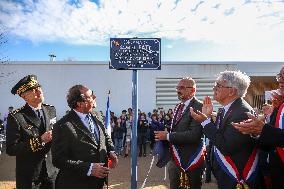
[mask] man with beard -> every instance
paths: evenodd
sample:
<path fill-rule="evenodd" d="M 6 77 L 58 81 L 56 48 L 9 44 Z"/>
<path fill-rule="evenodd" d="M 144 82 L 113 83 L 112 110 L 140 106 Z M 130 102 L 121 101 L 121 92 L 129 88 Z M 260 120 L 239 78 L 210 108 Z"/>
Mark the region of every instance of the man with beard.
<path fill-rule="evenodd" d="M 195 81 L 191 78 L 184 78 L 180 80 L 176 88 L 177 92 L 178 98 L 181 102 L 175 106 L 173 121 L 170 127 L 169 131 L 155 131 L 155 139 L 159 141 L 168 141 L 171 152 L 171 156 L 168 167 L 169 176 L 171 189 L 183 188 L 200 189 L 201 187 L 202 164 L 203 162 L 204 150 L 202 140 L 202 126 L 191 117 L 189 110 L 190 106 L 201 111 L 202 103 L 198 101 L 195 97 L 196 90 L 196 86 Z"/>
<path fill-rule="evenodd" d="M 27 103 L 23 107 L 9 113 L 7 121 L 7 132 L 6 151 L 8 155 L 16 156 L 16 189 L 30 189 L 35 188 L 46 189 L 50 189 L 54 188 L 54 182 L 57 171 L 52 165 L 49 151 L 50 151 L 52 136 L 52 126 L 56 121 L 56 111 L 54 106 L 43 104 L 44 98 L 42 89 L 40 84 L 39 84 L 35 75 L 28 75 L 22 79 L 12 88 L 11 93 L 15 95 L 16 93 Z"/>
<path fill-rule="evenodd" d="M 96 97 L 92 90 L 82 85 L 75 85 L 69 89 L 67 96 L 67 101 L 68 105 L 72 110 L 60 120 L 57 123 L 54 127 L 52 148 L 53 164 L 60 169 L 56 180 L 56 189 L 102 189 L 108 177 L 109 172 L 108 163 L 108 157 L 111 161 L 110 168 L 114 168 L 116 165 L 118 160 L 116 155 L 114 152 L 114 147 L 111 140 L 106 131 L 104 125 L 95 115 L 92 110 L 96 107 Z"/>
<path fill-rule="evenodd" d="M 245 113 L 253 110 L 251 106 L 243 99 L 246 93 L 250 83 L 250 78 L 246 75 L 239 71 L 225 71 L 220 73 L 213 88 L 215 100 L 222 105 L 217 114 L 216 122 L 214 123 L 211 118 L 213 110 L 213 105 L 210 97 L 205 97 L 203 103 L 202 112 L 194 112 L 192 107 L 190 111 L 193 118 L 202 124 L 204 134 L 210 141 L 213 147 L 211 153 L 212 171 L 217 181 L 218 187 L 220 189 L 243 188 L 257 188 L 258 180 L 253 176 L 257 175 L 257 171 L 256 167 L 258 158 L 256 145 L 254 139 L 248 135 L 244 135 L 232 126 L 232 122 L 238 122 L 247 119 L 247 114 Z"/>
<path fill-rule="evenodd" d="M 235 128 L 245 134 L 250 134 L 258 137 L 258 141 L 263 149 L 267 149 L 270 151 L 269 156 L 269 164 L 272 186 L 273 189 L 283 189 L 284 187 L 284 153 L 284 125 L 283 121 L 284 105 L 283 101 L 284 93 L 284 66 L 280 69 L 280 73 L 276 75 L 277 82 L 279 83 L 279 89 L 272 93 L 272 100 L 274 107 L 273 111 L 270 117 L 270 123 L 265 123 L 264 119 L 254 117 L 254 116 L 249 114 L 250 119 L 240 123 L 233 124 Z"/>

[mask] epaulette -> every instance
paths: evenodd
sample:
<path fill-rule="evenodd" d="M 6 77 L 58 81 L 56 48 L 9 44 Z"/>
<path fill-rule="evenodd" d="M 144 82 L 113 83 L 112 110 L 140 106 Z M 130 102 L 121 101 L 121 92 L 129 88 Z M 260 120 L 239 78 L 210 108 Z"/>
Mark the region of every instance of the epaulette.
<path fill-rule="evenodd" d="M 22 107 L 17 109 L 11 112 L 11 114 L 15 114 L 24 108 L 25 106 Z"/>

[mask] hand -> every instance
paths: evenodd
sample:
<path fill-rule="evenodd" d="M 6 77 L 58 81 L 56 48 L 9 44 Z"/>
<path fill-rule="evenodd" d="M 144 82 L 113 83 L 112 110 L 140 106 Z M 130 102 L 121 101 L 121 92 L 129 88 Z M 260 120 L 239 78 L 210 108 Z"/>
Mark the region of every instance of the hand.
<path fill-rule="evenodd" d="M 162 140 L 167 140 L 167 136 L 168 132 L 166 131 L 154 131 L 155 136 L 155 140 L 157 141 Z"/>
<path fill-rule="evenodd" d="M 91 175 L 92 176 L 98 177 L 99 178 L 103 178 L 107 177 L 109 172 L 109 168 L 102 166 L 105 164 L 103 163 L 94 163 L 92 168 Z"/>
<path fill-rule="evenodd" d="M 52 131 L 48 131 L 46 132 L 42 135 L 41 136 L 41 141 L 45 143 L 47 143 L 51 141 L 52 139 Z"/>
<path fill-rule="evenodd" d="M 233 126 L 242 133 L 245 134 L 251 134 L 256 136 L 261 134 L 264 124 L 265 124 L 262 118 L 258 118 L 253 115 L 249 113 L 247 113 L 249 119 L 246 120 L 242 122 L 238 123 L 232 123 Z"/>
<path fill-rule="evenodd" d="M 196 111 L 198 112 L 194 112 L 193 108 L 191 107 L 190 106 L 190 111 L 191 115 L 193 118 L 195 120 L 201 123 L 201 122 L 205 121 L 208 117 L 204 114 L 198 110 Z"/>
<path fill-rule="evenodd" d="M 206 115 L 206 117 L 211 117 L 213 110 L 213 104 L 211 98 L 208 96 L 206 96 L 203 101 L 202 112 L 202 113 Z"/>
<path fill-rule="evenodd" d="M 109 155 L 109 159 L 110 157 L 111 162 L 109 167 L 113 169 L 114 168 L 116 167 L 118 163 L 118 159 L 115 153 L 114 152 L 110 152 Z"/>
<path fill-rule="evenodd" d="M 284 99 L 284 95 L 278 93 L 277 90 L 275 91 L 273 91 L 271 95 L 271 99 L 273 107 L 278 107 L 283 103 Z"/>

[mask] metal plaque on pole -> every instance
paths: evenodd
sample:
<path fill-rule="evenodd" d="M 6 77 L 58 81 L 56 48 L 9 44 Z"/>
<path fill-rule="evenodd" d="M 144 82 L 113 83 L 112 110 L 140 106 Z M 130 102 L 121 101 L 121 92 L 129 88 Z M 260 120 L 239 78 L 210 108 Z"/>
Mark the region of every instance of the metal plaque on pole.
<path fill-rule="evenodd" d="M 137 136 L 138 114 L 138 70 L 161 70 L 161 38 L 110 38 L 110 58 L 109 67 L 110 69 L 125 70 L 133 70 L 132 83 L 132 101 L 133 117 L 132 128 L 131 151 L 131 189 L 137 189 Z"/>

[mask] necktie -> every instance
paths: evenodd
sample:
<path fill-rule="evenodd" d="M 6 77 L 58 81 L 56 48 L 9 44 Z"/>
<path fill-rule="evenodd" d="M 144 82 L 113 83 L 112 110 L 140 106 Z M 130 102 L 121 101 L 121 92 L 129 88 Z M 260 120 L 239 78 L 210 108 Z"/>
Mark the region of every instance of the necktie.
<path fill-rule="evenodd" d="M 176 121 L 177 121 L 181 118 L 183 109 L 185 105 L 186 104 L 182 103 L 179 105 L 179 107 L 177 111 L 176 117 Z"/>
<path fill-rule="evenodd" d="M 86 119 L 87 119 L 90 132 L 94 135 L 97 142 L 99 142 L 99 134 L 98 129 L 93 121 L 92 117 L 88 114 L 86 115 Z"/>
<path fill-rule="evenodd" d="M 45 131 L 45 124 L 44 119 L 41 113 L 41 110 L 39 109 L 36 110 L 37 115 L 39 118 L 41 122 L 40 127 L 40 131 L 39 129 L 40 134 L 43 134 Z"/>
<path fill-rule="evenodd" d="M 218 111 L 216 119 L 216 124 L 217 128 L 219 128 L 221 124 L 222 120 L 224 116 L 225 110 L 224 108 L 219 108 Z"/>

